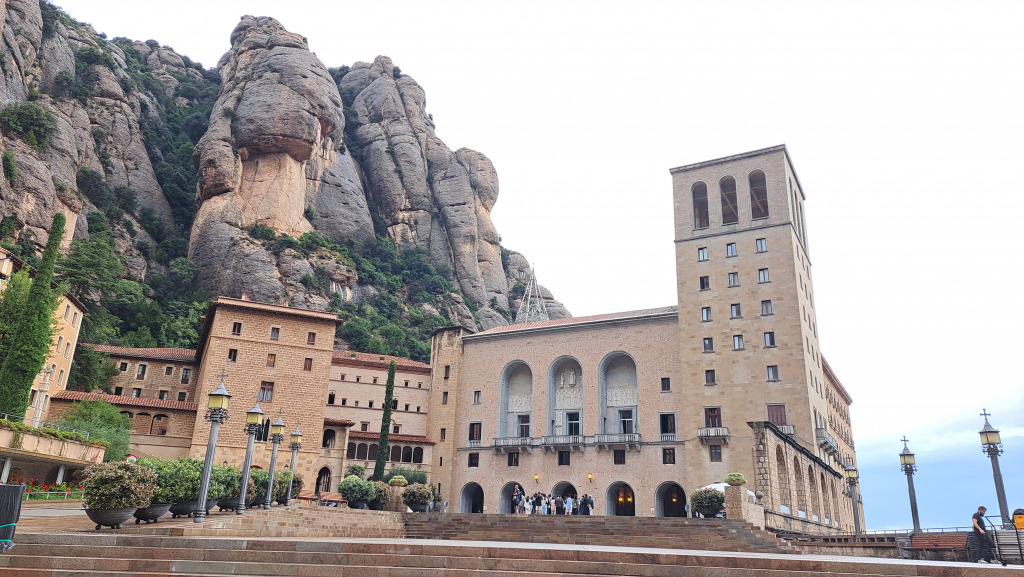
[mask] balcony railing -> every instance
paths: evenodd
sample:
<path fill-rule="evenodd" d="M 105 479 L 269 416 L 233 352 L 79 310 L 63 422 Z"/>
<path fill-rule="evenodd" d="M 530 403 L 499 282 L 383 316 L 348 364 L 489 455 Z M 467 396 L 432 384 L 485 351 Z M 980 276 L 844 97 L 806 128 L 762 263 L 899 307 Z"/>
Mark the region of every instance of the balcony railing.
<path fill-rule="evenodd" d="M 628 434 L 624 433 L 619 434 L 600 434 L 595 436 L 595 442 L 598 444 L 628 444 L 639 443 L 641 439 L 641 434 L 633 433 Z"/>
<path fill-rule="evenodd" d="M 529 437 L 506 437 L 504 438 L 493 438 L 493 445 L 496 447 L 517 447 L 532 446 L 533 442 L 533 438 Z"/>
<path fill-rule="evenodd" d="M 829 453 L 838 454 L 839 450 L 837 442 L 834 437 L 830 434 L 826 428 L 816 428 L 816 438 L 819 447 Z"/>
<path fill-rule="evenodd" d="M 795 429 L 793 425 L 779 425 L 778 427 L 782 433 L 791 436 L 795 434 Z"/>
<path fill-rule="evenodd" d="M 674 433 L 661 433 L 660 438 L 661 442 L 675 442 L 677 439 L 677 435 Z"/>
<path fill-rule="evenodd" d="M 637 433 L 629 434 L 603 434 L 590 436 L 578 435 L 558 435 L 538 437 L 503 437 L 493 438 L 492 448 L 496 451 L 504 452 L 508 449 L 524 448 L 528 451 L 536 447 L 541 447 L 547 450 L 556 450 L 560 447 L 567 447 L 582 450 L 588 446 L 607 447 L 613 445 L 625 445 L 628 449 L 633 445 L 640 445 L 642 437 Z M 469 442 L 469 447 L 481 447 L 478 441 Z M 673 442 L 676 436 L 670 435 Z"/>
<path fill-rule="evenodd" d="M 547 436 L 541 437 L 541 445 L 559 445 L 563 446 L 584 445 L 584 436 L 580 435 L 561 435 L 559 436 Z"/>
<path fill-rule="evenodd" d="M 729 431 L 727 427 L 707 427 L 698 429 L 698 438 L 703 444 L 708 440 L 722 440 L 728 443 Z"/>
<path fill-rule="evenodd" d="M 482 441 L 480 440 L 469 440 L 468 442 L 468 446 L 472 448 L 473 447 L 477 447 L 477 448 L 482 446 Z"/>

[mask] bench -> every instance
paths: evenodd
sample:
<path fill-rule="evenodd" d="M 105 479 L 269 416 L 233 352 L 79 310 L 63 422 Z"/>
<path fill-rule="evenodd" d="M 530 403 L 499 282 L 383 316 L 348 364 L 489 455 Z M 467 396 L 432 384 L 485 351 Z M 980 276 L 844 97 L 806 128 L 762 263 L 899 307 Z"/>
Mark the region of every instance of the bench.
<path fill-rule="evenodd" d="M 968 537 L 966 533 L 925 533 L 912 535 L 910 546 L 899 546 L 900 551 L 907 551 L 911 553 L 911 557 L 916 559 L 918 551 L 922 552 L 926 561 L 929 557 L 928 552 L 942 553 L 947 552 L 952 552 L 954 560 L 969 559 L 968 546 Z"/>

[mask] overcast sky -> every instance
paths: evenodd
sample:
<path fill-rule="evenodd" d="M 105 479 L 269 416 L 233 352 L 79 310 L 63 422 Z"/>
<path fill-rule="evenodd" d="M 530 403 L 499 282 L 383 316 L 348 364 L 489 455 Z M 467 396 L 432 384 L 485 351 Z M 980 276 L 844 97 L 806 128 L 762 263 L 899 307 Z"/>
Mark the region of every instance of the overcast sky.
<path fill-rule="evenodd" d="M 1011 509 L 1024 507 L 1024 378 L 1011 362 L 1021 352 L 1020 237 L 1013 223 L 1024 211 L 1020 183 L 1024 145 L 1024 36 L 1020 32 L 1024 2 L 641 2 L 393 2 L 193 1 L 124 4 L 123 0 L 57 0 L 71 15 L 112 36 L 153 39 L 211 67 L 229 47 L 229 34 L 242 14 L 274 16 L 293 32 L 302 33 L 325 65 L 336 66 L 386 55 L 424 87 L 439 135 L 451 148 L 468 147 L 485 153 L 497 167 L 502 190 L 492 216 L 505 245 L 534 261 L 540 279 L 575 316 L 676 304 L 670 168 L 785 142 L 807 195 L 806 213 L 822 351 L 854 398 L 852 414 L 869 528 L 910 527 L 905 480 L 898 468 L 899 437 L 908 435 L 921 467 L 916 479 L 923 526 L 966 526 L 979 503 L 997 512 L 991 469 L 978 441 L 981 407 L 989 408 L 1006 444 L 1002 462 Z"/>

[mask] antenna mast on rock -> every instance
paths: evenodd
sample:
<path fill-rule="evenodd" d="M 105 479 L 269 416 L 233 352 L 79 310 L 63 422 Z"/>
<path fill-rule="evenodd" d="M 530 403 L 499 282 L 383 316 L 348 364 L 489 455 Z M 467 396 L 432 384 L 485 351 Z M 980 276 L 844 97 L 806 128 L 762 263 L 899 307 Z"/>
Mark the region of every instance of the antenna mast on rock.
<path fill-rule="evenodd" d="M 535 272 L 535 267 L 531 267 L 529 274 L 530 277 L 515 318 L 515 323 L 520 324 L 530 322 L 549 320 L 542 300 Z"/>

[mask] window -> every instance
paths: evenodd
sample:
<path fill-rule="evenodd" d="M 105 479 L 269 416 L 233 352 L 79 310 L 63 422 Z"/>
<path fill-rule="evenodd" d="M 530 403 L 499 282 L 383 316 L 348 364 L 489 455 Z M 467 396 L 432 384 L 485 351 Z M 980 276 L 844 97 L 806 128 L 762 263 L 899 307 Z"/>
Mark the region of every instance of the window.
<path fill-rule="evenodd" d="M 402 427 L 398 424 L 394 424 L 396 425 L 393 425 L 392 433 L 395 434 L 399 434 L 400 432 L 400 427 Z"/>
<path fill-rule="evenodd" d="M 703 340 L 703 352 L 709 353 L 714 351 L 713 344 L 713 338 L 709 337 L 705 337 Z"/>
<path fill-rule="evenodd" d="M 229 349 L 228 354 L 228 361 L 231 362 L 237 362 L 238 350 L 236 349 Z"/>
<path fill-rule="evenodd" d="M 280 336 L 280 328 L 278 327 L 271 327 L 270 332 L 270 340 L 273 341 L 278 341 Z"/>
<path fill-rule="evenodd" d="M 79 314 L 78 312 L 74 312 L 72 318 L 72 327 L 76 327 L 78 323 Z"/>
<path fill-rule="evenodd" d="M 139 364 L 137 368 L 136 380 L 145 380 L 147 366 L 146 364 Z"/>
<path fill-rule="evenodd" d="M 359 405 L 359 400 L 355 400 L 354 402 L 354 406 L 358 407 Z"/>
<path fill-rule="evenodd" d="M 675 457 L 675 448 L 663 448 L 662 451 L 663 460 L 663 464 L 672 465 L 676 464 Z"/>
<path fill-rule="evenodd" d="M 378 382 L 378 377 L 373 377 L 372 379 L 372 383 L 375 384 L 379 383 Z"/>
<path fill-rule="evenodd" d="M 737 247 L 736 243 L 727 243 L 726 247 L 727 249 L 727 257 L 736 257 L 738 253 L 737 252 Z"/>
<path fill-rule="evenodd" d="M 702 262 L 709 260 L 708 259 L 707 247 L 698 248 L 697 261 Z"/>
<path fill-rule="evenodd" d="M 618 411 L 620 427 L 620 432 L 623 434 L 634 434 L 634 426 L 633 409 L 621 409 Z"/>
<path fill-rule="evenodd" d="M 449 379 L 450 375 L 450 365 L 445 365 L 444 370 L 444 379 Z"/>
<path fill-rule="evenodd" d="M 771 300 L 761 300 L 761 312 L 762 316 L 773 315 L 772 302 Z"/>
<path fill-rule="evenodd" d="M 448 402 L 448 392 L 443 392 L 442 397 L 442 404 L 447 404 Z"/>
<path fill-rule="evenodd" d="M 404 382 L 404 386 L 407 387 L 409 387 L 410 381 L 406 380 Z"/>
<path fill-rule="evenodd" d="M 558 451 L 558 466 L 570 466 L 570 451 L 566 450 L 561 450 L 563 451 Z"/>
<path fill-rule="evenodd" d="M 676 434 L 676 428 L 675 413 L 663 413 L 659 415 L 660 433 L 663 435 L 672 435 Z"/>
<path fill-rule="evenodd" d="M 721 462 L 722 458 L 721 445 L 709 445 L 709 458 L 711 462 Z"/>
<path fill-rule="evenodd" d="M 764 238 L 758 238 L 755 242 L 756 248 L 756 252 L 760 253 L 763 252 L 767 252 L 766 239 Z"/>
<path fill-rule="evenodd" d="M 191 374 L 191 368 L 183 368 L 181 375 L 180 384 L 187 384 L 190 382 Z"/>
<path fill-rule="evenodd" d="M 68 320 L 71 310 L 71 309 L 70 305 L 66 305 L 63 317 L 65 319 L 63 320 Z"/>
<path fill-rule="evenodd" d="M 417 413 L 421 412 L 421 408 L 422 407 L 418 406 L 417 405 L 416 410 Z"/>
<path fill-rule="evenodd" d="M 774 332 L 764 332 L 764 347 L 775 347 L 776 345 Z"/>
<path fill-rule="evenodd" d="M 327 402 L 328 405 L 333 405 L 335 404 L 336 396 L 334 392 L 330 392 L 328 395 Z"/>
<path fill-rule="evenodd" d="M 715 370 L 705 370 L 705 385 L 712 385 L 716 384 L 716 379 Z"/>
<path fill-rule="evenodd" d="M 510 452 L 507 456 L 508 467 L 519 467 L 519 452 Z"/>
<path fill-rule="evenodd" d="M 423 383 L 422 382 L 419 382 L 417 383 L 418 387 L 416 388 L 422 388 Z"/>
<path fill-rule="evenodd" d="M 232 329 L 231 334 L 234 336 L 239 336 L 241 333 L 242 327 L 242 323 L 238 322 L 234 322 L 232 326 Z"/>
<path fill-rule="evenodd" d="M 615 449 L 613 452 L 613 465 L 625 465 L 626 460 L 625 455 L 625 449 Z"/>
<path fill-rule="evenodd" d="M 398 399 L 393 399 L 392 408 L 392 410 L 397 410 L 398 408 L 398 403 L 399 403 Z"/>
<path fill-rule="evenodd" d="M 270 368 L 271 368 L 275 367 L 276 361 L 276 354 L 268 354 L 267 357 L 266 366 Z"/>
<path fill-rule="evenodd" d="M 482 392 L 478 390 L 473 392 L 473 404 L 481 404 L 481 400 Z"/>
<path fill-rule="evenodd" d="M 768 420 L 772 423 L 778 426 L 783 426 L 787 424 L 785 404 L 769 404 L 767 407 Z"/>
<path fill-rule="evenodd" d="M 705 417 L 705 428 L 718 428 L 722 427 L 721 409 L 718 407 L 707 407 L 704 409 Z"/>
<path fill-rule="evenodd" d="M 315 345 L 316 343 L 316 333 L 314 332 L 308 332 L 307 335 L 307 345 Z"/>
<path fill-rule="evenodd" d="M 779 373 L 777 365 L 768 365 L 767 368 L 767 381 L 779 381 Z"/>
<path fill-rule="evenodd" d="M 356 375 L 355 382 L 357 383 L 361 382 L 361 376 Z"/>
<path fill-rule="evenodd" d="M 131 396 L 137 398 L 141 397 L 141 388 L 134 388 L 133 387 Z"/>
<path fill-rule="evenodd" d="M 446 439 L 446 428 L 441 428 L 440 431 L 440 440 L 443 441 Z"/>
<path fill-rule="evenodd" d="M 711 321 L 711 307 L 701 307 L 701 320 L 704 322 Z"/>
<path fill-rule="evenodd" d="M 161 400 L 168 400 L 169 398 L 169 391 L 165 390 L 160 390 L 158 394 L 158 398 Z"/>
<path fill-rule="evenodd" d="M 518 425 L 518 436 L 521 438 L 529 438 L 531 433 L 530 428 L 530 424 L 531 419 L 530 415 L 519 415 L 517 419 Z"/>
<path fill-rule="evenodd" d="M 177 400 L 180 402 L 185 402 L 187 399 L 187 392 L 183 391 L 182 391 L 178 393 Z"/>
<path fill-rule="evenodd" d="M 482 437 L 482 422 L 471 422 L 469 426 L 469 441 L 480 441 Z"/>
<path fill-rule="evenodd" d="M 576 411 L 566 412 L 566 431 L 568 435 L 581 435 L 581 413 Z"/>
<path fill-rule="evenodd" d="M 719 183 L 721 194 L 722 218 L 723 224 L 734 224 L 738 222 L 738 208 L 735 178 L 728 176 L 721 179 Z"/>
<path fill-rule="evenodd" d="M 114 395 L 119 396 L 121 396 L 123 392 L 123 387 L 118 386 L 120 387 L 114 387 Z"/>
<path fill-rule="evenodd" d="M 59 336 L 56 346 L 55 350 L 58 354 L 61 352 L 61 348 L 63 343 L 63 336 Z"/>
<path fill-rule="evenodd" d="M 258 399 L 260 401 L 271 402 L 273 397 L 273 391 L 274 383 L 272 382 L 262 381 L 260 389 Z"/>
<path fill-rule="evenodd" d="M 439 457 L 439 466 L 442 466 L 443 468 L 443 457 Z M 438 485 L 440 486 L 440 482 Z"/>
<path fill-rule="evenodd" d="M 312 371 L 312 367 L 313 359 L 311 358 L 305 358 L 304 361 L 303 366 L 303 370 L 306 371 Z"/>
<path fill-rule="evenodd" d="M 738 318 L 742 317 L 741 310 L 741 305 L 738 303 L 732 303 L 730 307 L 731 318 Z"/>
<path fill-rule="evenodd" d="M 698 182 L 691 186 L 694 218 L 694 228 L 701 229 L 709 227 L 709 213 L 707 191 L 706 183 Z"/>
<path fill-rule="evenodd" d="M 165 376 L 169 376 L 173 375 L 174 367 L 172 366 L 168 366 L 166 367 L 165 368 Z"/>
<path fill-rule="evenodd" d="M 670 378 L 664 376 L 661 380 L 661 392 L 669 392 L 671 389 Z"/>
<path fill-rule="evenodd" d="M 739 286 L 739 276 L 738 272 L 729 272 L 728 275 L 728 287 L 735 287 Z"/>
<path fill-rule="evenodd" d="M 743 335 L 733 335 L 733 344 L 734 350 L 743 350 L 744 348 Z"/>
<path fill-rule="evenodd" d="M 374 402 L 375 401 L 372 400 L 368 401 L 368 406 L 369 408 L 373 408 L 374 404 Z"/>
<path fill-rule="evenodd" d="M 709 276 L 700 276 L 699 279 L 699 286 L 701 291 L 708 290 L 710 289 L 710 281 Z"/>
<path fill-rule="evenodd" d="M 342 398 L 341 401 L 341 405 L 343 406 L 347 406 L 347 398 Z"/>
<path fill-rule="evenodd" d="M 362 422 L 360 426 L 360 431 L 367 432 L 369 423 L 367 422 Z"/>
<path fill-rule="evenodd" d="M 119 368 L 120 372 L 126 372 L 128 368 L 128 363 L 124 362 L 119 363 Z"/>
<path fill-rule="evenodd" d="M 70 341 L 66 341 L 64 347 L 64 357 L 67 358 L 69 357 L 71 343 Z M 813 309 L 813 294 L 811 297 L 811 305 Z"/>
<path fill-rule="evenodd" d="M 57 380 L 57 385 L 59 386 L 63 384 L 64 377 L 65 373 L 65 369 L 61 369 Z"/>
<path fill-rule="evenodd" d="M 758 219 L 767 218 L 769 215 L 769 211 L 767 193 L 766 177 L 763 171 L 758 170 L 751 173 L 749 177 L 751 208 L 751 219 Z"/>
<path fill-rule="evenodd" d="M 479 467 L 479 453 L 468 453 L 468 467 L 474 468 Z"/>
<path fill-rule="evenodd" d="M 769 268 L 760 268 L 758 272 L 759 283 L 766 283 L 770 282 L 769 272 Z"/>

